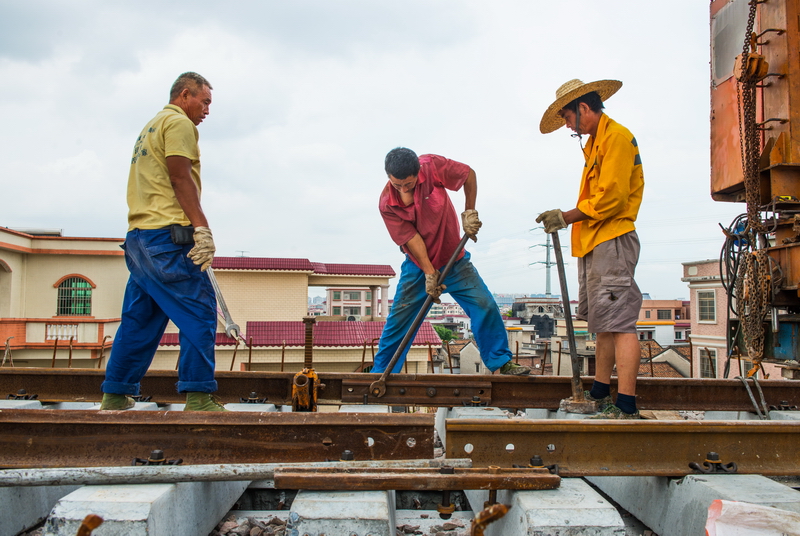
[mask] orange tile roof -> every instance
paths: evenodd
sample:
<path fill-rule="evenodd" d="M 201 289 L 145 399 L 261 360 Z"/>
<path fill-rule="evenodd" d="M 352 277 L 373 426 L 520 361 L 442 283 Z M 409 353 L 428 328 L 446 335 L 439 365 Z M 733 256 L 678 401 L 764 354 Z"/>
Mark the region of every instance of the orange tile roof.
<path fill-rule="evenodd" d="M 648 340 L 644 341 L 639 341 L 641 350 L 640 357 L 643 359 L 648 359 L 652 356 L 655 357 L 663 351 L 663 349 L 659 343 L 653 340 Z"/>
<path fill-rule="evenodd" d="M 688 360 L 691 356 L 690 355 L 690 347 L 687 345 L 670 345 L 666 347 L 671 349 L 682 355 L 682 356 Z"/>
<path fill-rule="evenodd" d="M 651 370 L 651 363 L 649 362 L 641 362 L 639 368 L 638 376 L 647 377 L 678 378 L 682 378 L 685 377 L 679 373 L 672 365 L 666 362 L 656 362 L 652 363 L 652 373 Z"/>
<path fill-rule="evenodd" d="M 302 271 L 322 275 L 356 275 L 393 277 L 396 275 L 391 265 L 353 264 L 325 263 L 315 262 L 302 258 L 276 258 L 254 257 L 215 257 L 212 265 L 213 269 L 274 271 Z"/>

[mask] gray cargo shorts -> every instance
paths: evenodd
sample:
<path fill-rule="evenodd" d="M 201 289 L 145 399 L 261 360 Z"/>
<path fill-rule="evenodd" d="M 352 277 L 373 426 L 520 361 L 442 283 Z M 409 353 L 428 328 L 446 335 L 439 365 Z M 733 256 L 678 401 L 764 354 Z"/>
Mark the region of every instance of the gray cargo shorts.
<path fill-rule="evenodd" d="M 588 323 L 588 331 L 594 333 L 636 333 L 636 326 L 642 303 L 642 294 L 634 278 L 635 269 L 639 258 L 640 246 L 638 236 L 634 230 L 623 235 L 599 244 L 589 253 L 578 260 L 579 294 L 579 303 L 576 317 Z"/>

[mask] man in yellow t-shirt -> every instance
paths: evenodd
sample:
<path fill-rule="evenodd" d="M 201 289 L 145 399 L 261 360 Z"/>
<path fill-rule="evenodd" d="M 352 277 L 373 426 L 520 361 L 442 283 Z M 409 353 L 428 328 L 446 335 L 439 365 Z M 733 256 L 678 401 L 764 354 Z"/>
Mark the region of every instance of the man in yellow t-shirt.
<path fill-rule="evenodd" d="M 637 141 L 628 129 L 612 120 L 603 112 L 604 102 L 623 85 L 617 80 L 603 80 L 586 84 L 578 80 L 571 80 L 557 89 L 555 102 L 547 109 L 540 123 L 541 133 L 552 132 L 564 125 L 575 132 L 575 136 L 590 135 L 585 148 L 581 147 L 585 159 L 577 206 L 569 211 L 549 210 L 539 215 L 535 221 L 543 224 L 549 234 L 572 224 L 572 255 L 578 257 L 579 287 L 578 318 L 587 321 L 589 331 L 597 334 L 595 382 L 587 395 L 590 400 L 600 401 L 603 410 L 598 418 L 630 419 L 640 418 L 636 405 L 635 392 L 640 359 L 640 347 L 637 336 L 636 325 L 642 301 L 642 295 L 634 278 L 640 247 L 634 224 L 641 204 L 644 183 L 641 159 Z M 615 364 L 618 378 L 617 400 L 612 403 L 610 395 L 610 380 Z"/>
<path fill-rule="evenodd" d="M 216 296 L 206 270 L 211 265 L 215 251 L 213 237 L 201 205 L 200 157 L 197 126 L 209 115 L 212 88 L 208 80 L 196 73 L 188 72 L 180 75 L 171 88 L 169 103 L 144 128 L 135 143 L 129 174 L 127 193 L 129 229 L 123 246 L 130 275 L 124 297 L 121 323 L 115 338 L 102 387 L 104 393 L 101 410 L 129 410 L 140 391 L 140 382 L 150 365 L 169 319 L 180 329 L 180 351 L 177 390 L 188 395 L 185 410 L 206 411 L 226 411 L 210 395 L 218 389 L 215 379 Z"/>

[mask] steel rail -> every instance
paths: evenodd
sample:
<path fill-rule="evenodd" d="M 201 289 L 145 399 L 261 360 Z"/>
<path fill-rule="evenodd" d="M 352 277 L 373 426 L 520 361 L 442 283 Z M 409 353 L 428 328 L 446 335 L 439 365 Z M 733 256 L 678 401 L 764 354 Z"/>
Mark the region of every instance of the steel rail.
<path fill-rule="evenodd" d="M 274 476 L 276 489 L 335 490 L 361 491 L 374 490 L 534 490 L 557 489 L 560 485 L 560 477 L 543 468 L 452 468 L 451 472 L 427 468 L 314 468 L 289 467 L 275 469 Z"/>
<path fill-rule="evenodd" d="M 528 466 L 535 455 L 542 459 L 534 465 L 555 466 L 561 477 L 602 476 L 657 476 L 678 477 L 697 472 L 688 465 L 693 462 L 703 467 L 709 453 L 718 453 L 722 465 L 735 463 L 739 474 L 756 474 L 775 476 L 800 474 L 800 421 L 689 421 L 539 420 L 455 419 L 446 421 L 446 455 L 454 457 L 470 456 L 475 467 L 490 464 L 506 467 L 515 465 Z"/>
<path fill-rule="evenodd" d="M 186 464 L 298 462 L 338 460 L 346 450 L 352 451 L 354 460 L 416 459 L 432 458 L 434 443 L 434 414 L 412 414 L 229 412 L 224 413 L 190 412 L 73 410 L 69 411 L 1 410 L 0 415 L 0 467 L 9 468 L 39 467 L 111 466 L 131 465 L 135 459 L 147 459 L 152 451 L 161 450 L 168 459 L 182 459 Z"/>
<path fill-rule="evenodd" d="M 377 374 L 351 373 L 336 373 L 317 371 L 321 385 L 318 394 L 318 405 L 377 403 L 388 405 L 412 405 L 440 407 L 470 405 L 476 396 L 475 404 L 517 409 L 532 408 L 557 409 L 561 400 L 571 396 L 571 378 L 564 376 L 522 376 L 447 374 L 392 374 L 386 382 L 386 395 L 377 400 L 370 396 L 369 386 L 377 378 Z M 659 410 L 691 410 L 752 411 L 753 407 L 742 383 L 734 379 L 689 379 L 639 377 L 637 381 L 637 404 L 640 409 Z M 100 401 L 104 371 L 93 369 L 16 368 L 0 368 L 0 397 L 5 398 L 22 390 L 44 402 L 77 401 Z M 215 376 L 219 386 L 217 394 L 224 403 L 239 402 L 256 392 L 258 398 L 277 405 L 291 405 L 294 372 L 269 372 L 217 371 Z M 176 392 L 177 371 L 154 370 L 148 372 L 142 382 L 142 394 L 161 404 L 186 402 L 184 396 Z M 800 382 L 789 380 L 760 380 L 768 406 L 800 406 Z M 580 379 L 587 388 L 591 383 L 592 377 L 584 377 Z M 617 380 L 612 377 L 612 390 Z"/>
<path fill-rule="evenodd" d="M 354 469 L 377 467 L 387 468 L 439 468 L 445 465 L 452 467 L 471 467 L 471 459 L 454 459 L 358 461 L 312 462 L 293 464 L 251 464 L 168 465 L 113 467 L 87 467 L 15 469 L 0 470 L 0 487 L 24 487 L 78 485 L 116 485 L 192 482 L 245 481 L 262 481 L 265 487 L 274 487 L 275 470 L 281 468 L 300 467 L 309 468 L 336 467 Z"/>

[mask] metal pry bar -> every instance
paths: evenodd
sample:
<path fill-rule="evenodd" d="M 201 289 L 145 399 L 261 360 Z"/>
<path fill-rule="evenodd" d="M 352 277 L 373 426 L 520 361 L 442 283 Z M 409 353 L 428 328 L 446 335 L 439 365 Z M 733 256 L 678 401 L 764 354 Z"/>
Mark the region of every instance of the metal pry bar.
<path fill-rule="evenodd" d="M 413 337 L 417 329 L 423 320 L 433 300 L 432 296 L 428 295 L 426 299 L 408 331 L 402 340 L 386 369 L 382 374 L 380 378 L 371 384 L 370 391 L 374 397 L 379 398 L 385 395 L 386 391 L 386 379 L 392 370 L 402 353 Z M 454 264 L 470 236 L 465 234 L 454 251 L 445 267 L 441 272 L 438 280 L 438 284 L 442 283 Z"/>
<path fill-rule="evenodd" d="M 210 266 L 206 271 L 213 286 L 218 304 L 223 314 L 225 321 L 225 332 L 227 336 L 233 339 L 239 339 L 241 331 L 239 326 L 233 321 L 215 276 L 213 269 Z"/>

